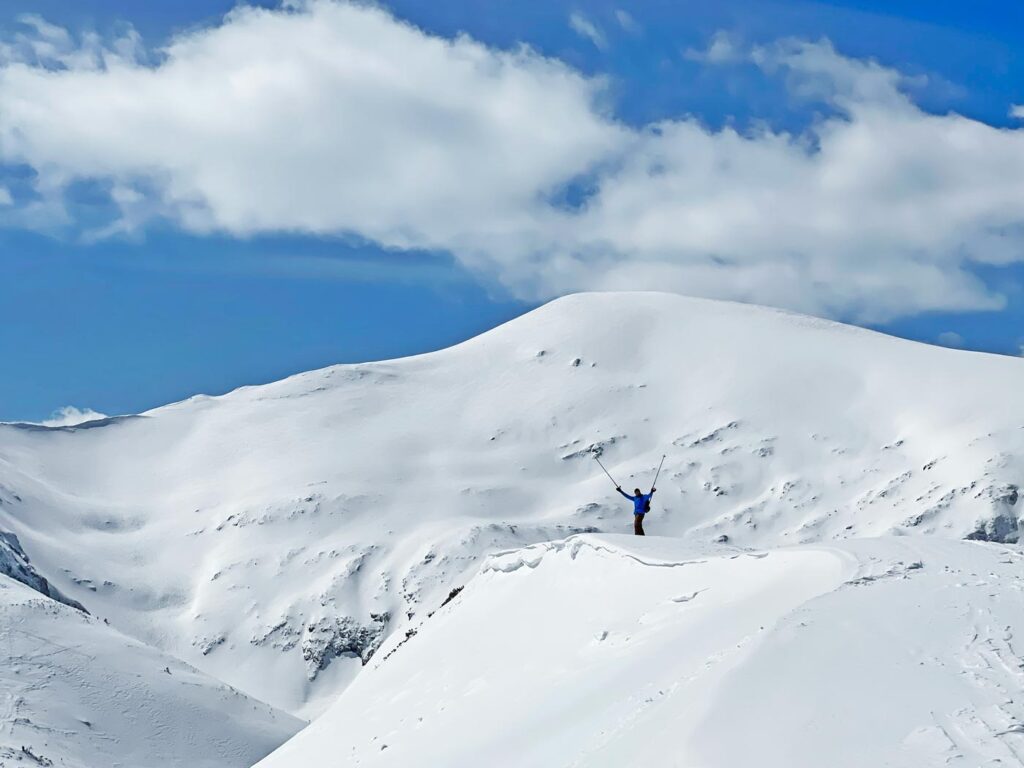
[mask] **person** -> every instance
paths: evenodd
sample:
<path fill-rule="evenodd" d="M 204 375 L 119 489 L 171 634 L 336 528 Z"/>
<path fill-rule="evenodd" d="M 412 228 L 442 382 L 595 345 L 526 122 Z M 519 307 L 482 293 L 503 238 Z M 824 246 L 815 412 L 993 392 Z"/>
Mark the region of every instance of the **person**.
<path fill-rule="evenodd" d="M 634 534 L 641 536 L 645 535 L 643 528 L 643 520 L 645 515 L 650 509 L 650 501 L 656 489 L 653 486 L 649 494 L 643 494 L 639 488 L 636 488 L 633 496 L 625 493 L 622 488 L 617 486 L 616 490 L 622 495 L 633 502 L 634 506 Z"/>

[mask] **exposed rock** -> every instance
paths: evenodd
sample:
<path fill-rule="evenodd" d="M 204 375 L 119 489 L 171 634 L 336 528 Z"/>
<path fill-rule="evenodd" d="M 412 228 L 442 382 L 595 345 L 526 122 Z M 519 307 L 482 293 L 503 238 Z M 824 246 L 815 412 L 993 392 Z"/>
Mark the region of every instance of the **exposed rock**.
<path fill-rule="evenodd" d="M 28 556 L 21 547 L 18 537 L 12 533 L 0 531 L 0 574 L 8 576 L 21 583 L 54 600 L 84 612 L 88 613 L 82 604 L 64 595 L 39 574 L 31 564 Z"/>
<path fill-rule="evenodd" d="M 562 456 L 562 460 L 569 460 L 591 456 L 599 458 L 604 455 L 605 449 L 617 443 L 618 441 L 626 439 L 626 435 L 619 435 L 617 436 L 612 436 L 606 439 L 592 443 L 583 449 L 572 452 Z"/>
<path fill-rule="evenodd" d="M 448 595 L 442 603 L 440 607 L 443 607 L 453 600 L 463 589 L 463 586 L 457 586 L 450 591 Z"/>
<path fill-rule="evenodd" d="M 38 754 L 34 753 L 31 748 L 21 745 L 20 754 L 17 758 L 20 763 L 22 757 L 34 764 L 46 768 L 54 765 L 50 759 Z"/>
<path fill-rule="evenodd" d="M 738 429 L 739 425 L 739 421 L 731 421 L 725 425 L 716 429 L 711 432 L 704 435 L 691 442 L 689 447 L 695 447 L 719 441 L 729 431 Z M 683 438 L 679 438 L 681 441 Z"/>
<path fill-rule="evenodd" d="M 194 639 L 192 644 L 200 649 L 201 655 L 206 656 L 227 641 L 225 635 L 217 635 L 213 637 L 204 637 Z"/>
<path fill-rule="evenodd" d="M 280 651 L 285 652 L 289 651 L 298 645 L 302 634 L 301 621 L 297 628 L 290 617 L 286 617 L 271 627 L 261 636 L 250 639 L 251 645 L 260 646 L 268 645 Z"/>
<path fill-rule="evenodd" d="M 986 489 L 980 495 L 991 500 L 993 511 L 992 516 L 978 522 L 975 529 L 965 537 L 970 540 L 976 540 L 1005 543 L 1017 543 L 1020 538 L 1019 522 L 1015 507 L 1019 499 L 1019 488 L 1011 483 L 998 486 L 992 486 Z"/>
<path fill-rule="evenodd" d="M 968 534 L 965 538 L 969 540 L 974 540 L 1005 543 L 1016 543 L 1019 538 L 1019 532 L 1018 521 L 1015 515 L 1006 513 L 995 515 L 991 518 L 979 521 L 975 530 Z"/>
<path fill-rule="evenodd" d="M 359 657 L 364 665 L 369 661 L 382 642 L 390 615 L 385 613 L 370 613 L 370 622 L 365 625 L 359 624 L 354 618 L 347 616 L 321 619 L 306 626 L 301 645 L 303 658 L 307 665 L 307 675 L 310 681 L 314 680 L 319 672 L 327 668 L 334 659 L 343 655 Z"/>

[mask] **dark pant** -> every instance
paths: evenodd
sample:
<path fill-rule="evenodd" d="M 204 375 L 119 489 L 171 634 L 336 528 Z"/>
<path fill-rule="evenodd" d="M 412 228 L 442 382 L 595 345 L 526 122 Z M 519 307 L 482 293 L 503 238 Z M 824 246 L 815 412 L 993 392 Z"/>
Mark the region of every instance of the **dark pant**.
<path fill-rule="evenodd" d="M 634 514 L 634 531 L 635 535 L 641 536 L 645 535 L 643 528 L 643 522 L 644 514 Z"/>

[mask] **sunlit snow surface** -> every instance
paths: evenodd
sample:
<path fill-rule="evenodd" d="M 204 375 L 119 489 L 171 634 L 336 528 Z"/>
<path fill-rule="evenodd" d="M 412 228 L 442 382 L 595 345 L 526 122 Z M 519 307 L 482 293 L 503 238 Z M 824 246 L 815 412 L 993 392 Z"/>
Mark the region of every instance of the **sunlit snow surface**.
<path fill-rule="evenodd" d="M 472 583 L 435 618 L 482 592 L 481 579 L 501 582 L 495 566 L 473 581 L 488 554 L 583 535 L 631 530 L 630 509 L 592 459 L 597 454 L 625 488 L 648 487 L 662 454 L 667 455 L 647 533 L 680 539 L 663 545 L 697 551 L 714 545 L 773 553 L 762 561 L 787 564 L 770 578 L 794 579 L 811 594 L 780 589 L 767 622 L 781 620 L 816 595 L 846 595 L 829 581 L 862 556 L 856 538 L 886 536 L 886 547 L 921 541 L 958 552 L 1003 552 L 997 545 L 932 541 L 977 538 L 1015 542 L 1024 446 L 1024 360 L 926 346 L 786 312 L 661 294 L 629 293 L 569 296 L 450 350 L 396 361 L 332 367 L 217 397 L 200 396 L 142 414 L 63 428 L 0 424 L 0 531 L 16 534 L 34 569 L 58 590 L 119 630 L 263 702 L 304 718 L 349 705 L 392 664 L 426 642 L 439 607 L 453 589 Z M 985 740 L 967 715 L 913 724 L 906 747 L 939 762 L 974 753 L 969 741 L 1013 747 L 1013 728 L 991 712 L 977 716 L 1000 736 Z M 611 731 L 610 719 L 639 717 L 668 694 L 621 688 L 607 694 L 632 704 L 600 716 L 602 692 L 584 697 L 598 727 L 575 723 L 610 755 L 640 730 Z M 732 644 L 750 636 L 744 615 L 724 622 L 729 632 L 672 663 L 657 658 L 650 668 L 684 676 L 714 657 L 735 661 Z M 722 756 L 756 749 L 759 730 L 810 705 L 783 683 L 771 708 L 735 731 Z M 531 613 L 570 607 L 552 582 L 546 602 L 504 611 L 533 633 L 525 649 L 552 647 L 544 660 L 558 666 L 559 643 Z M 624 661 L 616 676 L 647 686 L 635 652 L 607 626 L 595 649 L 597 666 Z M 813 726 L 779 733 L 793 749 L 829 738 L 831 711 L 815 705 Z M 842 660 L 800 649 L 815 676 L 844 685 Z M 722 587 L 666 607 L 728 612 Z M 729 693 L 728 681 L 701 675 L 703 698 L 686 706 L 706 706 Z M 860 631 L 881 634 L 899 617 L 872 613 L 866 596 Z M 664 729 L 674 737 L 714 711 L 682 710 Z M 942 557 L 880 555 L 880 560 L 925 561 L 929 579 L 943 567 Z M 953 622 L 967 645 L 979 620 L 962 615 Z M 467 723 L 459 744 L 489 738 Z M 496 643 L 485 623 L 467 643 Z M 621 585 L 636 600 L 652 587 Z M 539 734 L 531 719 L 508 729 Z M 379 694 L 416 697 L 415 686 Z M 880 708 L 893 729 L 909 724 Z M 704 589 L 684 582 L 673 598 Z M 545 713 L 568 725 L 574 713 Z M 399 729 L 412 745 L 415 722 Z M 680 577 L 690 566 L 656 569 Z M 775 547 L 814 545 L 780 555 Z M 872 722 L 845 709 L 841 719 Z M 494 662 L 516 670 L 517 657 Z M 418 633 L 386 659 L 411 630 Z M 686 749 L 704 749 L 695 734 Z"/>
<path fill-rule="evenodd" d="M 1018 649 L 1024 641 L 1024 557 L 1005 546 L 917 537 L 878 539 L 760 551 L 696 548 L 677 539 L 587 535 L 494 557 L 464 591 L 388 659 L 367 670 L 318 721 L 258 766 L 280 768 L 320 765 L 385 766 L 693 766 L 789 768 L 796 766 L 1019 766 L 1024 749 L 1024 674 Z"/>

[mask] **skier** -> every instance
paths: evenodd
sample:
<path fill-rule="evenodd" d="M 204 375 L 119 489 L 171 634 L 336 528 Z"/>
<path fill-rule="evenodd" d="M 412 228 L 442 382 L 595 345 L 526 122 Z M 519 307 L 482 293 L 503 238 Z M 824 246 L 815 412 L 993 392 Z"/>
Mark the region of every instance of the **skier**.
<path fill-rule="evenodd" d="M 620 486 L 616 486 L 616 490 L 622 495 L 633 502 L 634 506 L 634 534 L 641 536 L 645 535 L 643 528 L 643 519 L 646 513 L 650 511 L 651 499 L 656 490 L 653 486 L 649 494 L 643 494 L 639 488 L 636 488 L 633 497 L 625 493 Z"/>

